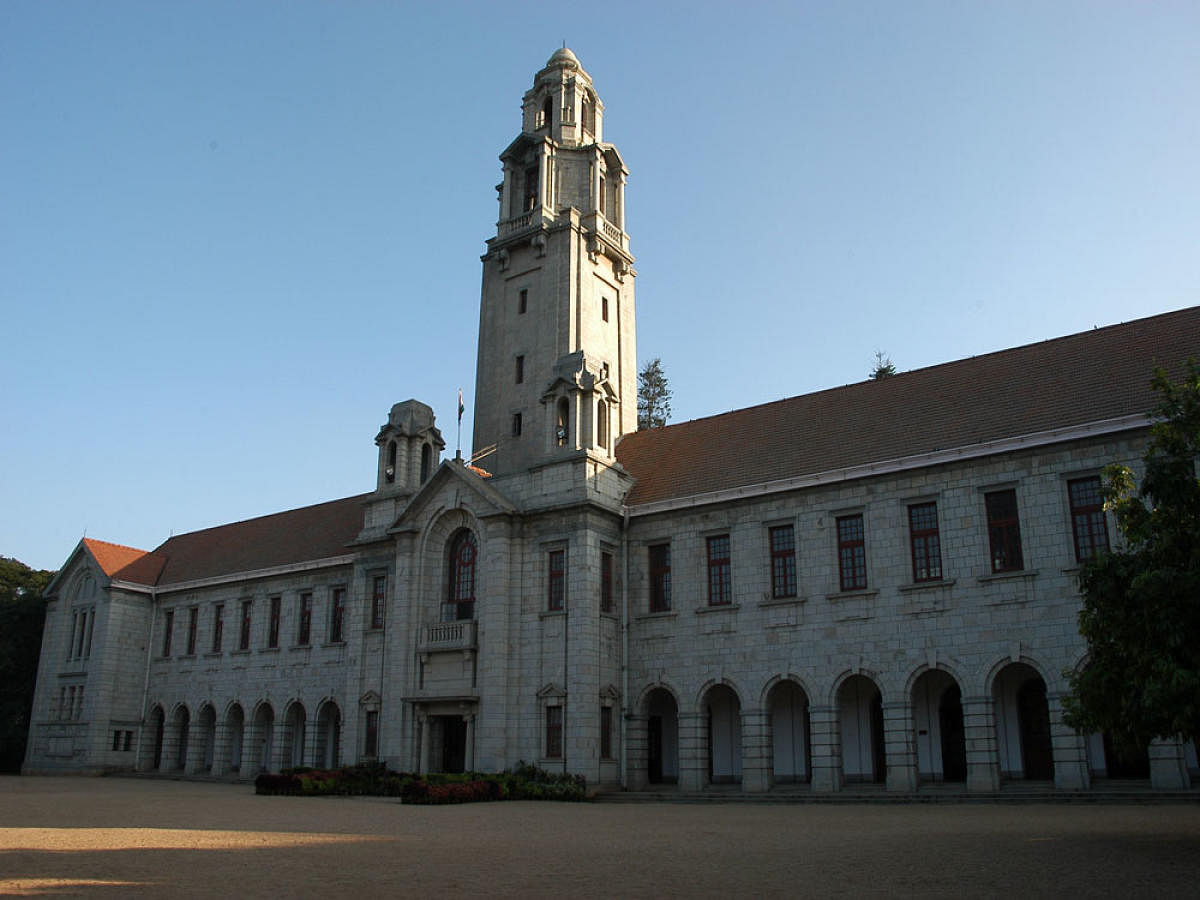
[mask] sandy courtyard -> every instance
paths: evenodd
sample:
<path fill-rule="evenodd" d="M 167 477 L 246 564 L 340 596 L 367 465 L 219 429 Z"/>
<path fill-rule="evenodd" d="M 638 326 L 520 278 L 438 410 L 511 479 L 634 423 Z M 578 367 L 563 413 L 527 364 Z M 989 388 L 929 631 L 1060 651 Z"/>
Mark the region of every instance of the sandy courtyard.
<path fill-rule="evenodd" d="M 148 780 L 0 777 L 0 894 L 35 896 L 211 896 L 246 897 L 439 895 L 599 897 L 720 896 L 1196 896 L 1200 886 L 1200 806 L 1033 805 L 621 805 L 508 803 L 415 808 L 383 799 L 255 797 L 250 787 Z"/>

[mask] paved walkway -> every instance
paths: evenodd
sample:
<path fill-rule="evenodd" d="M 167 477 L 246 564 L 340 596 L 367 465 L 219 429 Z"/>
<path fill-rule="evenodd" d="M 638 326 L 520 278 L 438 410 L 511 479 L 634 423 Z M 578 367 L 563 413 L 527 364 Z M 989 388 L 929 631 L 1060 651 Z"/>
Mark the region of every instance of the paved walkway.
<path fill-rule="evenodd" d="M 1195 897 L 1200 889 L 1200 805 L 942 805 L 556 804 L 510 803 L 414 808 L 383 799 L 256 797 L 248 786 L 119 778 L 32 778 L 0 777 L 0 894 L 102 897 L 374 897 L 428 892 L 431 896 L 684 897 L 834 896 Z"/>

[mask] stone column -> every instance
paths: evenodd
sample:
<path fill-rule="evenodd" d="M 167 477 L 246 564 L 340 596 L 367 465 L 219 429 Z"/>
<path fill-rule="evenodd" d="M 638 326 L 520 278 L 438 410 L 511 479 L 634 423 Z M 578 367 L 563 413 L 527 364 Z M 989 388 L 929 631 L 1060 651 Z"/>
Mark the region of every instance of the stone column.
<path fill-rule="evenodd" d="M 1184 743 L 1177 738 L 1171 740 L 1155 739 L 1148 748 L 1151 783 L 1153 790 L 1182 790 L 1190 787 L 1190 779 L 1186 764 Z"/>
<path fill-rule="evenodd" d="M 884 723 L 884 744 L 886 772 L 886 787 L 888 791 L 912 793 L 917 790 L 917 766 L 912 705 L 909 697 L 899 701 L 883 702 L 882 707 Z"/>
<path fill-rule="evenodd" d="M 647 716 L 631 715 L 626 719 L 625 744 L 623 750 L 626 755 L 626 786 L 628 790 L 644 790 L 648 784 L 648 745 Z"/>
<path fill-rule="evenodd" d="M 215 776 L 227 773 L 230 767 L 230 745 L 231 731 L 227 721 L 220 721 L 215 724 L 213 754 L 211 774 Z"/>
<path fill-rule="evenodd" d="M 813 792 L 831 792 L 840 791 L 842 784 L 842 766 L 838 710 L 836 706 L 810 706 L 809 711 L 809 724 L 811 731 L 811 783 Z"/>
<path fill-rule="evenodd" d="M 742 783 L 743 789 L 748 792 L 765 792 L 771 787 L 771 755 L 769 715 L 761 709 L 743 711 L 741 716 L 743 769 Z"/>
<path fill-rule="evenodd" d="M 1065 723 L 1063 717 L 1062 692 L 1048 693 L 1047 698 L 1049 711 L 1051 743 L 1054 766 L 1054 781 L 1056 789 L 1067 790 L 1087 790 L 1090 786 L 1090 776 L 1087 759 L 1085 738 Z"/>
<path fill-rule="evenodd" d="M 203 771 L 205 754 L 207 746 L 208 736 L 198 720 L 189 722 L 189 731 L 186 755 L 186 763 L 184 769 L 184 774 L 193 774 Z"/>
<path fill-rule="evenodd" d="M 174 722 L 168 720 L 164 727 L 164 735 L 160 763 L 158 770 L 161 773 L 171 772 L 177 769 L 177 761 L 180 737 L 180 730 Z"/>
<path fill-rule="evenodd" d="M 429 773 L 430 755 L 430 728 L 429 717 L 423 711 L 419 711 L 415 714 L 419 732 L 419 747 L 418 774 L 425 774 Z"/>
<path fill-rule="evenodd" d="M 998 750 L 995 727 L 995 712 L 993 699 L 989 696 L 962 697 L 962 705 L 967 767 L 967 790 L 973 792 L 993 792 L 998 790 L 1000 785 Z"/>
<path fill-rule="evenodd" d="M 700 791 L 707 783 L 706 715 L 697 713 L 679 713 L 678 718 L 679 785 L 682 791 Z"/>
<path fill-rule="evenodd" d="M 470 772 L 474 770 L 474 747 L 475 725 L 475 715 L 472 713 L 462 716 L 465 723 L 465 756 L 464 767 L 465 771 Z"/>
<path fill-rule="evenodd" d="M 271 744 L 271 760 L 270 771 L 278 773 L 282 768 L 291 766 L 290 759 L 285 757 L 285 752 L 290 750 L 287 739 L 287 726 L 286 717 L 274 719 L 271 726 L 273 730 Z"/>

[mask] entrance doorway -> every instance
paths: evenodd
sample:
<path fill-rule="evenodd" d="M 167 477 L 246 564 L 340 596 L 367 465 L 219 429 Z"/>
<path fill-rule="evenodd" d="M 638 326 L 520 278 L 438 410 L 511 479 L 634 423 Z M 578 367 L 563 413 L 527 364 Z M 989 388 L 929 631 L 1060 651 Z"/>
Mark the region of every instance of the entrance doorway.
<path fill-rule="evenodd" d="M 461 773 L 465 771 L 467 727 L 466 723 L 462 716 L 438 716 L 441 732 L 441 772 L 450 773 Z"/>

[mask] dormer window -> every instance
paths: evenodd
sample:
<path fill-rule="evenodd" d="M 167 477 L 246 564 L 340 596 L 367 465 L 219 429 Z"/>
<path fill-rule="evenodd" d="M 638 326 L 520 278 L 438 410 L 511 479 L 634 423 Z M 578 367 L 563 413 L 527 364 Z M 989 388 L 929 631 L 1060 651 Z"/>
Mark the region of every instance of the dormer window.
<path fill-rule="evenodd" d="M 569 407 L 568 400 L 564 397 L 559 400 L 556 407 L 555 434 L 556 447 L 565 447 L 567 443 L 569 413 Z"/>
<path fill-rule="evenodd" d="M 395 482 L 397 451 L 397 446 L 395 441 L 390 441 L 388 445 L 385 469 L 385 481 L 390 484 Z"/>

